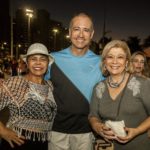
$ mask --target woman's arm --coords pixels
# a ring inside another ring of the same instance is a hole
[[[105,139],[110,140],[114,139],[114,134],[111,129],[105,126],[105,125],[101,120],[99,113],[99,109],[100,109],[99,105],[100,97],[98,97],[96,91],[96,90],[98,89],[94,88],[91,100],[90,107],[89,121],[94,132],[95,132],[99,135],[100,135],[105,138]],[[103,87],[104,87],[104,85],[102,82],[100,86]],[[100,95],[102,91],[99,91]],[[103,89],[101,88],[99,89],[98,90]]]
[[[16,133],[10,129],[5,126],[1,121],[0,123],[0,137],[4,139],[9,143],[12,148],[14,147],[14,144],[12,143],[17,143],[15,144],[20,145],[24,144],[24,139],[26,138],[22,137],[24,136],[18,137],[17,133]]]
[[[149,117],[146,119],[136,128],[137,132],[138,135],[143,133],[147,131],[149,128],[150,130],[150,117]]]
[[[97,134],[101,134],[103,129],[101,128],[105,125],[102,123],[101,122],[98,118],[94,117],[89,117],[89,121],[92,128]]]
[[[100,121],[101,120],[95,117],[89,117],[89,121],[91,125],[91,126],[94,131],[95,132],[99,135],[102,136],[106,141],[107,139],[107,141],[116,139],[116,137],[113,132],[110,128],[106,127],[106,125]]]
[[[122,143],[125,143],[129,141],[135,137],[143,133],[148,131],[149,128],[150,130],[150,96],[149,92],[150,86],[150,81],[146,79],[142,81],[141,80],[140,96],[141,101],[142,105],[140,105],[144,108],[146,113],[148,117],[135,128],[130,128],[126,127],[125,129],[127,132],[127,136],[123,138],[122,137],[118,137],[118,141]],[[137,116],[138,118],[138,113]]]
[[[127,136],[125,137],[119,137],[117,138],[118,142],[125,143],[126,143],[135,137],[143,133],[148,131],[149,128],[150,130],[150,117],[149,117],[143,121],[137,128],[128,128],[126,127],[125,129],[127,133]]]

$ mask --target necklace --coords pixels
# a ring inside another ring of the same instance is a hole
[[[109,76],[107,82],[108,80],[108,85],[112,88],[116,88],[120,86],[123,82],[124,81],[126,72],[124,72],[123,76],[120,82],[119,83],[115,82],[114,83],[111,76]]]

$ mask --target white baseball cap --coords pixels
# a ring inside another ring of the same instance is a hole
[[[30,46],[27,51],[27,54],[23,55],[21,55],[22,58],[25,63],[27,58],[27,57],[31,55],[38,54],[40,54],[45,55],[49,57],[49,63],[52,63],[54,60],[53,56],[48,53],[48,50],[46,46],[41,43],[35,43],[31,45]]]

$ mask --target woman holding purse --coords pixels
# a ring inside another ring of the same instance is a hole
[[[150,81],[145,78],[137,76],[131,74],[132,72],[130,65],[130,60],[131,56],[130,51],[126,43],[122,41],[118,40],[113,40],[107,44],[104,48],[102,55],[102,61],[101,68],[103,73],[106,77],[106,79],[96,85],[93,91],[93,94],[90,106],[90,110],[89,119],[91,125],[94,131],[108,141],[113,141],[115,150],[130,150],[134,149],[139,150],[149,150],[150,146],[150,141],[147,136],[147,132],[150,127],[150,91],[149,93],[150,85]]]

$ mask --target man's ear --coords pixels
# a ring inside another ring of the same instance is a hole
[[[94,29],[91,34],[91,40],[93,38],[94,34]]]

